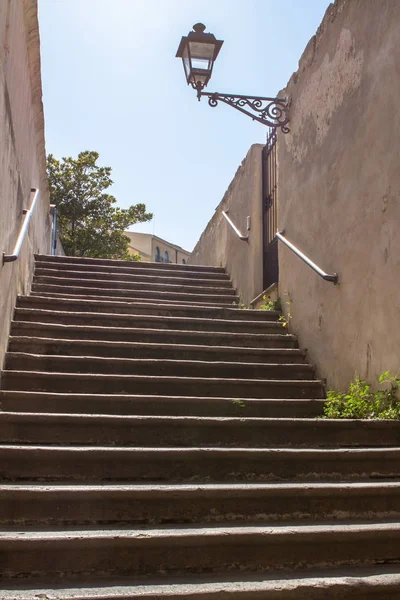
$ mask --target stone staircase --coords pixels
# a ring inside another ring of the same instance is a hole
[[[400,595],[400,428],[397,422],[321,420],[324,390],[294,337],[283,328],[277,313],[234,309],[237,298],[224,269],[186,265],[135,263],[65,257],[37,256],[31,296],[18,298],[2,379],[0,425],[0,598],[6,600],[112,600],[134,599],[250,600],[398,599]]]

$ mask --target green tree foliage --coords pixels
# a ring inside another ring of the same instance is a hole
[[[96,164],[100,154],[93,151],[80,152],[77,158],[67,157],[57,160],[51,153],[47,158],[47,171],[51,202],[57,206],[58,225],[62,244],[67,255],[97,258],[106,258],[132,260],[140,260],[140,256],[132,257],[128,251],[129,238],[123,233],[133,224],[151,220],[153,215],[146,212],[146,206],[142,204],[133,205],[126,209],[115,207],[116,199],[105,191],[112,185],[111,167],[101,167]]]

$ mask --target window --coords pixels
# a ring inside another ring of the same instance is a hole
[[[164,261],[165,263],[169,263],[169,255],[167,250],[165,250],[164,255]]]
[[[159,247],[156,247],[155,252],[155,262],[160,262],[160,251]]]

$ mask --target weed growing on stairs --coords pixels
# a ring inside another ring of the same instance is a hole
[[[380,385],[386,385],[385,389],[380,389],[374,392],[371,391],[371,387],[366,381],[361,379],[357,376],[349,385],[348,393],[344,393],[331,390],[327,392],[327,400],[324,407],[324,414],[326,418],[382,419],[400,419],[400,376],[392,376],[388,370],[380,375],[378,380]]]
[[[289,292],[284,292],[284,296],[286,297],[285,303],[287,307],[287,315],[281,314],[279,317],[279,321],[282,323],[283,327],[288,328],[291,320],[292,318],[291,311],[291,307],[292,301],[291,296]]]
[[[240,408],[244,408],[246,407],[246,403],[242,400],[244,399],[237,398],[233,398],[232,401],[234,405]]]

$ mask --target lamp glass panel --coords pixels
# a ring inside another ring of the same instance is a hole
[[[214,56],[215,48],[215,44],[211,43],[193,42],[189,42],[190,52],[191,57],[192,61],[192,68],[206,70],[211,70]]]
[[[184,49],[182,57],[183,64],[186,77],[186,78],[189,83],[191,68],[190,59],[187,45]]]

